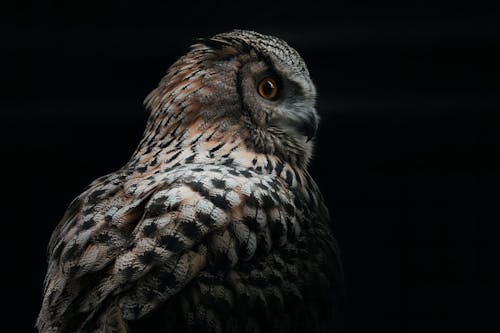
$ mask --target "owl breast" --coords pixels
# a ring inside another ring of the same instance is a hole
[[[277,172],[271,166],[265,167],[240,168],[236,166],[210,167],[199,165],[193,165],[181,173],[174,186],[170,185],[168,193],[157,193],[164,198],[162,209],[178,205],[180,224],[176,239],[185,244],[194,238],[197,244],[192,251],[205,255],[203,265],[196,277],[189,281],[184,288],[161,306],[152,315],[135,322],[132,327],[146,327],[177,331],[196,331],[209,328],[214,332],[299,332],[310,331],[312,321],[321,332],[333,327],[334,295],[336,286],[335,277],[338,273],[335,242],[330,235],[327,212],[322,202],[317,200],[315,187],[308,175],[300,179],[285,167]],[[194,202],[182,201],[183,195],[172,189],[185,187],[198,198]],[[134,306],[141,302],[151,303],[151,295],[134,295]],[[156,280],[159,285],[150,285],[150,290],[162,290],[162,278]],[[199,239],[204,229],[210,229],[211,233]],[[146,206],[146,210],[151,209],[158,211],[157,207]],[[301,186],[308,184],[314,187],[310,188]]]

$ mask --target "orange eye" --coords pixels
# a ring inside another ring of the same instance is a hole
[[[271,100],[275,99],[277,95],[278,91],[277,83],[276,82],[273,78],[269,77],[265,78],[261,81],[260,82],[258,86],[258,91],[259,95],[266,99]]]

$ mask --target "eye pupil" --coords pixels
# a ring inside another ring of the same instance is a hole
[[[259,83],[258,90],[259,94],[264,98],[271,100],[273,99],[277,96],[278,88],[276,82],[273,78],[269,77],[264,79]]]
[[[270,96],[275,88],[274,84],[271,81],[267,80],[269,81],[265,81],[263,85],[263,91],[266,96]]]

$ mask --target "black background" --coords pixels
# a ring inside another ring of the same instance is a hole
[[[274,1],[177,3],[117,1],[99,2],[42,1],[35,4],[18,4],[1,11],[1,98],[2,204],[2,274],[5,279],[2,300],[5,322],[19,332],[31,332],[39,309],[45,265],[45,249],[49,236],[70,201],[92,180],[125,164],[140,139],[147,116],[142,106],[143,97],[154,88],[170,64],[183,53],[196,38],[240,27],[283,37],[303,55],[319,91],[318,107],[322,118],[312,170],[333,214],[335,233],[342,249],[348,292],[344,314],[345,332],[418,332],[487,331],[498,310],[498,259],[493,247],[498,235],[490,227],[499,222],[494,212],[500,173],[496,159],[500,149],[495,113],[499,111],[500,24],[498,8],[477,3],[395,2],[368,2],[336,1],[327,5]]]

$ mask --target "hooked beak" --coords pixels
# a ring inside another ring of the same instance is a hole
[[[318,118],[315,113],[314,111],[307,113],[307,117],[299,124],[298,129],[299,133],[303,134],[306,138],[306,142],[309,142],[315,135],[317,131],[318,127]]]
[[[315,135],[317,131],[318,127],[319,120],[316,111],[313,107],[302,107],[300,108],[294,108],[293,111],[289,111],[274,119],[272,123],[274,125],[281,128],[286,129],[289,133],[297,135],[298,134],[306,137],[306,143],[310,141]]]

